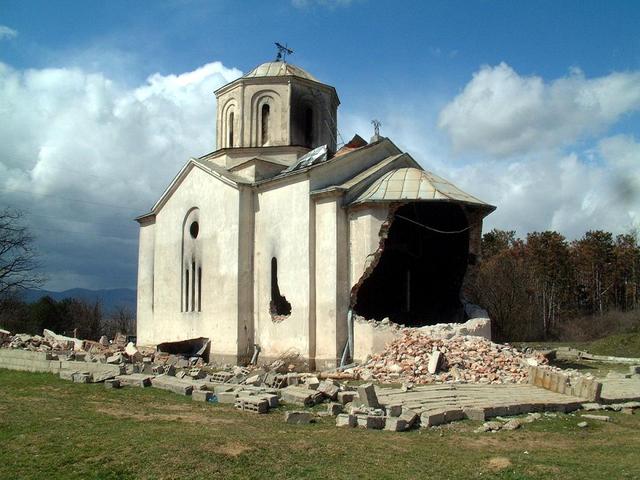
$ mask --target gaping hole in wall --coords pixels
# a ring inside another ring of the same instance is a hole
[[[277,264],[277,260],[274,256],[271,261],[271,290],[270,313],[274,322],[281,321],[291,314],[291,305],[280,292],[278,283]]]
[[[409,326],[420,326],[464,321],[464,310],[459,296],[468,262],[469,242],[468,222],[462,206],[450,203],[430,203],[414,202],[402,206],[396,210],[378,262],[356,292],[354,309],[357,314],[366,318],[381,320],[388,317],[391,321]]]

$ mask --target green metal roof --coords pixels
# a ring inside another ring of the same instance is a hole
[[[448,181],[430,172],[411,167],[395,169],[383,175],[369,186],[364,192],[350,203],[354,204],[376,202],[416,201],[450,201],[479,206],[493,211],[495,207],[480,200],[466,193]]]

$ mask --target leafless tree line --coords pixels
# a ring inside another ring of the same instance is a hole
[[[604,231],[588,231],[579,239],[571,242],[555,231],[535,232],[528,234],[525,239],[516,238],[514,231],[493,230],[482,237],[483,259],[472,289],[475,301],[487,308],[494,322],[496,337],[505,340],[528,340],[557,337],[573,319],[591,317],[595,331],[607,312],[640,312],[638,290],[640,279],[640,248],[636,234],[615,235]]]

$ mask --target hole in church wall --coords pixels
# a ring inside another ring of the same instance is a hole
[[[279,322],[287,318],[291,313],[291,305],[283,295],[281,294],[278,283],[277,264],[277,260],[274,256],[271,261],[271,291],[270,312],[273,322]]]
[[[467,218],[462,208],[458,205],[447,203],[416,203],[405,204],[396,210],[382,247],[377,253],[377,261],[356,288],[353,305],[355,313],[367,319],[381,320],[388,317],[394,323],[415,327],[442,323],[463,322],[465,318],[460,293],[469,258],[469,235]],[[434,230],[460,233],[440,233]],[[428,225],[431,229],[423,228]]]
[[[195,239],[198,236],[199,232],[199,225],[197,221],[193,221],[195,222],[192,222],[189,229],[191,237]]]

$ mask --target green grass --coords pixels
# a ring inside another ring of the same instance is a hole
[[[597,355],[601,355],[625,357],[640,358],[640,332],[627,333],[611,335],[600,339],[588,342],[545,342],[541,341],[535,342],[513,343],[520,348],[526,347],[539,348],[555,348],[563,346],[571,347]]]
[[[571,415],[560,415],[535,422],[517,431],[480,434],[472,433],[477,423],[466,421],[439,428],[401,433],[336,428],[332,418],[321,418],[315,425],[285,425],[281,409],[265,415],[238,412],[227,406],[192,402],[189,398],[154,389],[135,389],[107,390],[101,385],[84,385],[65,382],[50,374],[35,374],[0,370],[0,478],[5,479],[184,479],[287,479],[314,478],[397,479],[401,478],[466,479],[636,479],[640,478],[640,415],[611,414],[614,421],[608,424],[591,422],[587,429],[578,428],[579,417]]]

